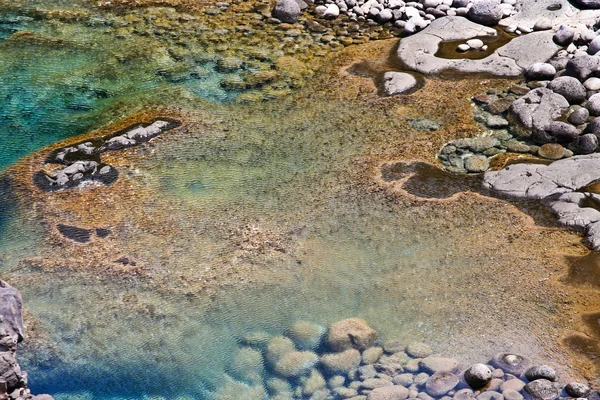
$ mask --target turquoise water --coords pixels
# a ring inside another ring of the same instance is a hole
[[[348,99],[325,99],[317,105],[293,101],[252,109],[229,104],[240,92],[223,90],[214,55],[190,49],[191,57],[174,55],[170,46],[149,36],[117,31],[99,12],[81,22],[68,23],[12,13],[0,21],[0,170],[47,144],[93,129],[153,106],[169,106],[190,111],[188,133],[142,147],[155,153],[120,176],[156,195],[142,204],[106,202],[104,213],[124,207],[149,214],[149,227],[132,217],[115,228],[114,252],[134,255],[142,269],[140,274],[94,268],[80,259],[87,248],[73,247],[29,214],[41,204],[16,204],[9,180],[0,180],[0,262],[2,277],[22,290],[28,314],[37,321],[36,336],[19,353],[34,393],[50,392],[58,400],[211,399],[236,373],[230,368],[241,338],[254,330],[280,334],[299,318],[325,325],[345,317],[363,317],[386,338],[428,341],[437,350],[470,362],[482,362],[501,349],[537,355],[545,339],[531,334],[531,326],[546,326],[553,310],[538,307],[533,314],[527,294],[496,301],[498,293],[511,293],[519,284],[518,276],[505,275],[503,265],[535,264],[518,251],[503,255],[495,245],[505,241],[495,219],[438,204],[410,206],[362,188],[349,173],[372,142],[379,156],[388,150],[377,138],[388,134],[389,142],[408,140],[396,122],[389,123],[395,112],[381,104],[371,107]],[[199,282],[211,279],[210,270],[226,283],[204,286]],[[177,227],[174,233],[162,226],[159,216]],[[58,216],[77,220],[78,213],[66,210]],[[57,196],[46,199],[62,212]],[[194,105],[209,118],[192,115]],[[499,282],[489,279],[493,269]],[[56,6],[73,7],[69,1]]]
[[[219,102],[229,102],[239,92],[223,90],[220,85],[222,75],[214,70],[214,63],[203,64],[202,75],[198,75],[198,66],[175,61],[160,48],[154,50],[152,41],[138,37],[135,43],[122,39],[115,47],[113,33],[106,27],[90,27],[82,23],[62,24],[49,20],[37,20],[28,16],[6,13],[0,20],[0,141],[2,148],[0,155],[0,170],[17,161],[20,157],[56,141],[80,134],[153,104],[159,104],[162,91],[174,86],[185,88],[190,94]],[[141,52],[136,46],[147,46]],[[168,71],[178,70],[176,76]]]

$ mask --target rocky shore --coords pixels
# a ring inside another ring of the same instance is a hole
[[[284,335],[273,336],[265,332],[255,332],[241,339],[239,348],[229,369],[228,383],[215,393],[214,399],[269,399],[286,400],[299,399],[322,400],[330,399],[373,400],[437,399],[446,400],[549,400],[575,398],[595,400],[600,399],[600,394],[592,389],[587,383],[562,381],[551,366],[538,364],[524,356],[508,353],[497,353],[489,362],[463,366],[459,360],[434,353],[431,347],[421,342],[406,343],[396,340],[380,340],[377,332],[362,319],[351,318],[334,323],[328,328],[309,322],[299,321],[293,324]]]
[[[0,400],[53,400],[51,396],[42,394],[42,395],[33,396],[28,389],[27,373],[21,369],[16,359],[17,344],[23,341],[24,337],[24,331],[22,317],[22,298],[20,292],[5,282],[0,279]]]
[[[137,146],[148,141],[164,132],[181,125],[179,121],[168,118],[154,119],[150,123],[131,126],[113,134],[79,143],[53,151],[47,158],[45,164],[61,166],[50,170],[43,169],[34,175],[34,184],[45,191],[51,191],[76,187],[90,181],[105,185],[109,185],[118,179],[118,172],[113,166],[101,162],[101,154],[108,151],[114,151]]]

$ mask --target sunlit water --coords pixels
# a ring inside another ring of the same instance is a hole
[[[181,234],[151,232],[135,222],[120,227],[119,241],[148,266],[142,278],[77,268],[77,261],[60,259],[52,271],[22,260],[32,256],[53,259],[53,243],[44,242],[45,227],[27,218],[28,207],[17,208],[8,181],[0,184],[0,265],[12,284],[22,290],[28,312],[42,325],[44,343],[20,352],[33,393],[50,392],[57,399],[209,399],[234,374],[230,365],[243,337],[256,330],[280,335],[297,319],[326,325],[342,318],[363,317],[385,338],[429,341],[437,352],[459,356],[466,362],[484,362],[497,351],[510,350],[534,356],[541,353],[538,337],[530,336],[532,327],[541,327],[557,310],[537,303],[525,293],[507,295],[519,284],[519,277],[498,275],[497,258],[506,263],[519,262],[521,254],[494,254],[493,239],[502,238],[493,222],[482,221],[479,214],[455,214],[436,204],[411,208],[349,184],[348,171],[372,138],[365,121],[353,121],[363,106],[347,101],[295,108],[289,103],[265,109],[227,108],[214,111],[230,125],[228,130],[191,128],[190,137],[162,141],[138,168],[145,189],[157,196],[150,204],[129,204],[161,215],[172,206],[169,219],[176,222]],[[115,38],[83,24],[55,24],[12,13],[0,23],[0,137],[0,169],[42,146],[95,128],[121,115],[141,110],[145,103],[175,105],[161,95],[177,88],[216,103],[227,103],[239,93],[224,91],[213,60],[202,60],[203,76],[193,73],[199,65],[181,67],[162,54],[139,50],[139,43],[113,42]],[[254,273],[212,291],[200,290],[194,278],[212,270],[235,269],[237,264]],[[236,230],[256,226],[267,249],[241,249]],[[16,40],[9,34],[27,30],[43,38]],[[48,37],[77,37],[77,41],[53,44]],[[374,109],[371,117],[380,123],[388,117],[383,110]],[[474,250],[471,245],[486,234],[489,239]],[[502,279],[490,282],[491,269]],[[211,102],[199,102],[199,107],[212,108]],[[524,312],[535,303],[536,313]],[[135,54],[123,62],[122,53]]]

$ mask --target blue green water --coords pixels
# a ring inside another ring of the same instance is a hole
[[[214,63],[204,65],[202,75],[198,75],[196,65],[179,62],[169,57],[163,48],[154,48],[157,44],[149,39],[137,38],[135,43],[116,38],[107,27],[90,27],[82,23],[64,24],[11,13],[0,14],[0,141],[2,148],[0,155],[0,170],[17,161],[20,157],[56,141],[80,134],[153,104],[160,104],[161,91],[174,86],[181,87],[191,95],[226,103],[238,94],[234,91],[225,91],[220,86],[221,75],[214,70]],[[176,75],[168,71],[178,71]]]

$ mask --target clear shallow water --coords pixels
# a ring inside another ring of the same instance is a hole
[[[526,312],[536,300],[526,292],[497,301],[487,301],[522,284],[523,274],[509,275],[504,266],[533,263],[521,253],[500,254],[495,247],[502,234],[495,225],[512,221],[485,220],[456,206],[424,205],[412,208],[349,185],[348,169],[359,150],[384,132],[368,135],[362,125],[387,116],[385,110],[375,110],[365,119],[341,128],[339,123],[362,110],[361,103],[344,101],[312,105],[284,103],[255,111],[251,108],[216,106],[213,114],[230,118],[213,125],[209,117],[189,115],[188,119],[202,121],[183,135],[153,142],[152,155],[132,168],[131,182],[150,221],[143,222],[127,212],[133,208],[111,207],[110,219],[116,232],[113,260],[123,253],[143,266],[139,274],[91,268],[78,249],[98,249],[105,245],[52,247],[52,242],[12,253],[15,263],[5,264],[6,279],[22,289],[27,306],[49,336],[40,345],[22,350],[23,367],[29,371],[34,392],[50,392],[60,400],[75,398],[113,399],[176,398],[183,395],[206,400],[226,382],[240,338],[257,329],[280,335],[298,318],[326,325],[337,320],[356,316],[365,318],[385,338],[397,337],[405,341],[424,340],[446,355],[460,356],[465,362],[487,361],[496,351],[509,350],[533,356],[541,352],[539,338],[532,334],[532,327],[544,326],[543,335],[548,335],[547,321],[555,310],[542,308],[535,313]],[[85,219],[108,211],[107,206],[80,210],[66,208],[58,216]],[[126,191],[113,193],[112,204],[134,204]],[[22,242],[20,228],[6,231],[7,243]],[[17,262],[31,255],[40,255],[58,263]],[[29,242],[35,243],[40,234],[31,229]],[[311,122],[316,109],[322,119],[318,125]],[[68,205],[53,197],[59,210]],[[221,285],[203,285],[210,280],[223,281]]]
[[[141,110],[149,104],[156,104],[162,90],[174,86],[185,88],[193,95],[219,102],[228,102],[237,96],[238,91],[226,91],[220,85],[223,74],[216,72],[214,62],[203,63],[202,67],[178,62],[169,56],[164,49],[150,39],[137,37],[135,41],[117,38],[112,30],[104,26],[97,27],[79,23],[68,24],[8,12],[0,15],[0,135],[2,150],[0,157],[0,170],[31,152],[56,141],[80,134],[104,124],[116,117]]]
[[[497,221],[450,206],[406,206],[355,187],[348,171],[369,144],[385,147],[407,138],[390,122],[388,110],[347,101],[295,105],[292,101],[268,108],[229,108],[203,102],[187,103],[173,94],[175,87],[223,103],[236,94],[223,92],[213,61],[201,61],[209,76],[195,78],[147,39],[130,42],[80,24],[40,23],[29,25],[26,19],[17,30],[34,30],[38,36],[13,42],[11,38],[0,42],[0,72],[7,75],[7,87],[1,89],[2,132],[3,166],[39,147],[151,105],[211,108],[222,121],[200,130],[203,115],[188,116],[196,125],[186,137],[153,142],[154,154],[122,175],[137,190],[150,192],[141,206],[131,197],[118,197],[97,212],[119,215],[121,204],[148,214],[151,221],[143,223],[132,216],[116,223],[115,253],[133,256],[143,267],[140,274],[98,269],[85,264],[78,249],[53,237],[42,239],[53,228],[28,219],[31,205],[17,209],[8,186],[1,186],[0,198],[9,202],[0,207],[0,257],[4,278],[22,290],[28,311],[41,325],[20,353],[34,392],[51,392],[58,400],[89,399],[207,398],[225,382],[240,338],[257,329],[280,335],[298,318],[326,325],[346,317],[363,316],[385,338],[428,341],[439,351],[474,362],[486,361],[496,350],[510,350],[530,355],[540,354],[540,341],[530,330],[538,326],[547,338],[548,321],[556,310],[525,293],[489,302],[523,283],[521,274],[507,274],[503,265],[536,264],[521,253],[500,254],[494,244],[504,239],[497,224],[513,225],[512,219]],[[86,221],[86,212],[69,209],[52,197],[60,218]],[[67,41],[56,47],[47,38],[57,36]],[[202,285],[210,279],[224,281],[223,285]],[[42,52],[48,56],[42,63],[33,62]],[[49,262],[26,260],[36,256]],[[391,138],[377,143],[379,135]],[[167,222],[178,226],[173,232]]]

